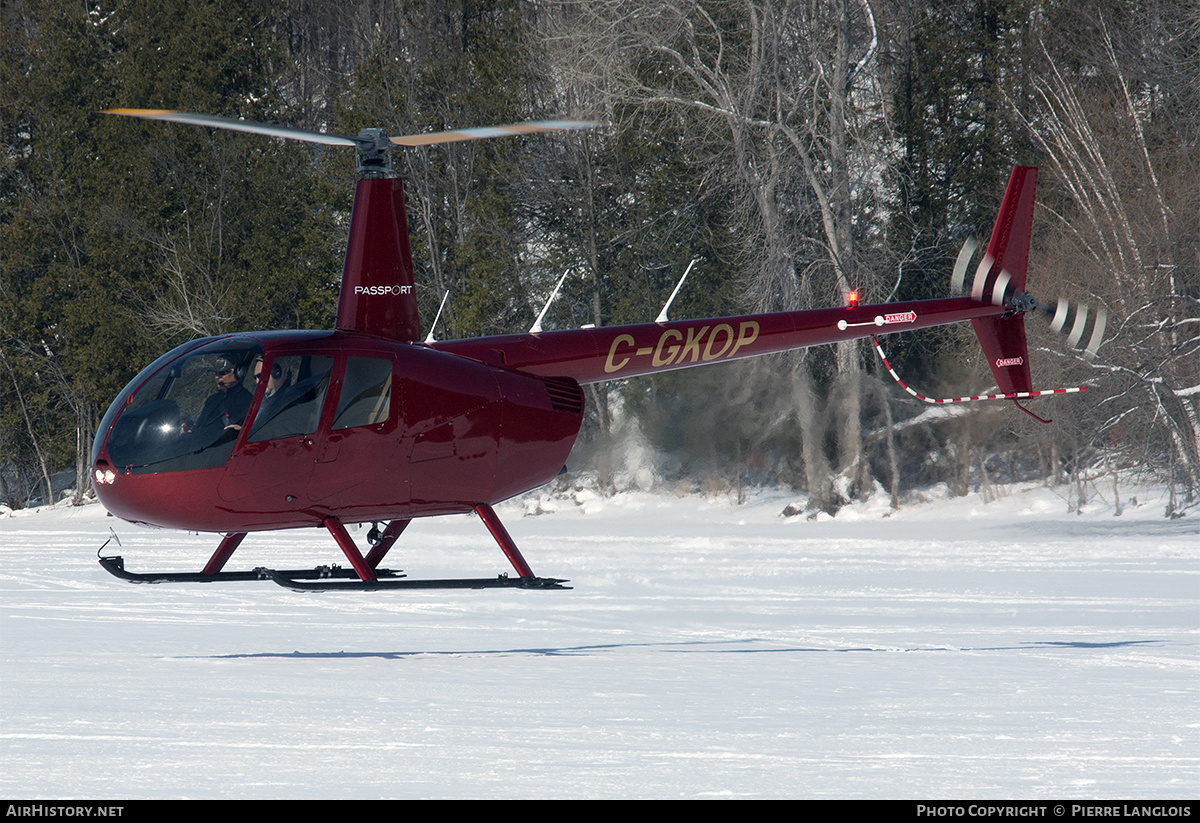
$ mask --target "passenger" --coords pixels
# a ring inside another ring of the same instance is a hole
[[[196,428],[199,433],[209,429],[240,430],[250,407],[252,396],[250,392],[242,386],[238,368],[227,358],[221,358],[215,365],[213,371],[218,390],[207,398],[198,419]]]
[[[267,379],[267,385],[264,394],[264,398],[271,398],[285,384],[284,371],[277,359],[273,364]],[[257,383],[262,381],[263,358],[260,356],[255,359],[254,366],[254,375]]]

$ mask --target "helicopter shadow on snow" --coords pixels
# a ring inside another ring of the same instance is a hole
[[[333,652],[273,652],[239,653],[205,656],[199,659],[293,659],[300,660],[323,659],[363,659],[372,658],[402,660],[426,657],[536,656],[549,657],[587,656],[625,649],[650,649],[672,654],[745,654],[882,653],[929,653],[1029,651],[1114,649],[1161,644],[1163,640],[1146,639],[1142,640],[1086,641],[1031,641],[1012,645],[971,647],[943,646],[914,647],[878,646],[823,647],[809,646],[771,646],[757,647],[762,641],[749,640],[733,641],[648,642],[593,644],[572,646],[450,650]]]

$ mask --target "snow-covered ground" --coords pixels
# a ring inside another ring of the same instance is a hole
[[[0,795],[45,798],[691,798],[714,797],[905,798],[1196,798],[1200,778],[1200,518],[1163,519],[1163,501],[1146,490],[1118,516],[1101,500],[1079,516],[1051,489],[1025,487],[986,505],[977,498],[934,499],[893,514],[871,503],[816,521],[779,516],[791,499],[784,493],[756,492],[747,503],[645,494],[514,501],[497,509],[537,574],[570,578],[573,591],[465,591],[296,593],[269,583],[127,585],[96,564],[96,551],[115,527],[129,570],[197,570],[216,544],[213,536],[143,530],[107,517],[98,505],[0,516]],[[477,518],[417,520],[386,563],[417,577],[486,576],[508,567]],[[305,530],[247,537],[228,568],[307,566],[344,561],[327,533]]]

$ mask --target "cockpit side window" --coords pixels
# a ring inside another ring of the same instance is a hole
[[[385,358],[349,356],[347,362],[340,396],[332,428],[336,430],[382,423],[389,419],[391,399],[392,377],[392,361]]]
[[[276,357],[264,368],[262,380],[266,382],[262,400],[248,436],[249,442],[255,442],[311,434],[317,429],[332,370],[333,358],[325,355],[286,355]]]

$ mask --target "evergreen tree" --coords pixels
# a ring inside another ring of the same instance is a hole
[[[46,471],[75,464],[77,494],[87,488],[86,461],[94,428],[106,405],[132,375],[161,350],[188,337],[278,324],[327,326],[337,282],[336,254],[309,230],[317,218],[304,153],[266,141],[110,117],[100,112],[118,106],[182,108],[263,118],[271,114],[272,68],[277,62],[269,2],[121,2],[110,12],[54,0],[6,5],[3,63],[4,187],[0,228],[5,260],[0,310],[7,379],[23,402],[3,405],[5,438],[18,449],[37,452]],[[37,412],[18,415],[20,405]]]
[[[947,481],[964,490],[1002,453],[1013,474],[1029,470],[1029,452],[1047,474],[1119,454],[1136,466],[1168,462],[1185,489],[1198,483],[1195,347],[1196,99],[1194,8],[1177,0],[1030,3],[1026,0],[892,0],[807,6],[790,2],[532,3],[525,0],[287,0],[119,0],[102,8],[65,0],[8,0],[0,9],[0,495],[14,503],[49,497],[50,474],[73,467],[82,493],[90,438],[105,405],[140,367],[166,347],[196,335],[278,327],[331,326],[352,194],[353,160],[347,152],[218,131],[102,115],[113,106],[174,108],[344,132],[377,126],[401,134],[556,117],[606,119],[612,127],[588,133],[455,144],[398,153],[396,170],[405,178],[422,313],[428,324],[449,291],[437,338],[526,330],[564,272],[570,273],[544,327],[650,321],[690,262],[697,262],[670,315],[695,318],[744,310],[829,305],[852,284],[874,297],[912,299],[945,295],[954,258],[968,235],[985,239],[1012,163],[1042,166],[1030,286],[1039,297],[1102,298],[1118,315],[1114,342],[1094,365],[1055,357],[1062,346],[1029,321],[1042,379],[1057,383],[1057,367],[1087,368],[1097,378],[1085,404],[1108,418],[1065,407],[1054,430],[984,407],[956,421],[909,426],[925,408],[862,380],[860,352],[851,346],[591,388],[589,436],[604,442],[620,400],[680,476],[792,480],[836,506],[831,466],[845,470],[850,492],[866,489],[865,469],[890,484]],[[932,393],[986,390],[990,376],[966,327],[909,334],[888,353],[903,375]],[[698,407],[709,411],[706,437],[678,424]]]

